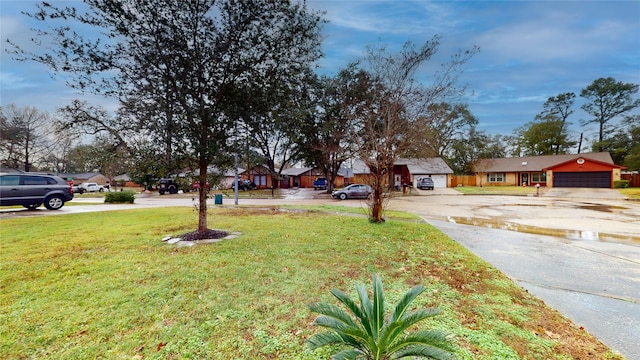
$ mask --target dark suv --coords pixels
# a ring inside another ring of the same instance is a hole
[[[57,176],[49,174],[33,173],[0,173],[0,206],[21,205],[29,209],[34,209],[44,204],[47,209],[52,210],[56,210],[62,208],[64,203],[73,199],[73,195],[72,184]]]

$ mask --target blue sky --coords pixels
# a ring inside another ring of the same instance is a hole
[[[491,134],[511,134],[514,129],[533,119],[540,112],[546,99],[564,92],[578,93],[599,77],[612,77],[619,81],[640,84],[640,1],[388,1],[306,0],[311,8],[326,11],[325,18],[330,22],[324,26],[323,50],[326,56],[320,63],[321,72],[330,74],[363,55],[367,45],[382,43],[393,49],[398,49],[408,40],[420,45],[437,34],[442,37],[439,52],[427,66],[437,66],[458,50],[479,46],[481,51],[468,63],[459,80],[469,89],[467,101],[481,128]],[[18,63],[4,52],[6,38],[25,43],[30,37],[28,19],[19,11],[35,9],[32,1],[2,0],[0,4],[2,48],[0,75],[0,103],[35,106],[43,110],[52,111],[79,96],[66,87],[62,78],[51,78],[44,66],[34,63]],[[582,130],[588,138],[597,132],[596,128],[580,128],[579,121],[588,117],[579,107],[583,100],[578,96],[572,117],[573,132],[577,137]],[[114,104],[105,99],[90,97],[90,101],[113,108]],[[427,80],[429,71],[420,74]]]

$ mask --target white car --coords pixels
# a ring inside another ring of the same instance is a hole
[[[105,190],[103,186],[99,185],[96,183],[82,183],[77,186],[85,191],[83,192],[102,192]]]

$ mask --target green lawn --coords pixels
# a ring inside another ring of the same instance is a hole
[[[429,225],[412,221],[391,220],[379,225],[369,223],[366,217],[326,213],[338,209],[295,209],[219,208],[210,210],[209,227],[241,232],[241,237],[216,244],[180,248],[159,241],[167,234],[179,234],[195,230],[197,215],[192,208],[143,209],[0,220],[0,358],[111,359],[326,359],[329,348],[311,352],[304,349],[304,339],[321,330],[311,325],[314,317],[306,305],[318,301],[336,303],[328,291],[336,287],[354,296],[353,281],[369,282],[372,272],[382,276],[389,303],[397,303],[399,296],[415,284],[422,283],[428,290],[415,301],[418,306],[439,306],[444,312],[422,326],[445,329],[454,335],[459,359],[562,359],[585,358],[618,359],[605,346],[514,284],[510,280]]]
[[[464,194],[475,195],[536,195],[536,187],[530,186],[531,187],[513,186],[461,186],[454,189]],[[545,191],[544,187],[539,189],[541,192]]]

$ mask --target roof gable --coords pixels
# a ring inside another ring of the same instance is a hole
[[[406,165],[408,168],[411,174],[415,175],[424,174],[452,174],[453,170],[449,167],[443,159],[439,157],[434,158],[412,158],[408,159],[402,158],[397,159],[394,165]]]
[[[580,157],[608,164],[613,164],[613,160],[608,152],[600,152],[598,153],[568,154],[535,156],[521,157],[503,158],[481,159],[476,162],[473,167],[474,171],[483,173],[490,172],[516,172],[539,171],[552,167],[555,165],[575,160]]]
[[[587,158],[579,156],[580,157],[563,162],[544,169],[544,170],[563,171],[570,171],[574,172],[587,171],[609,171],[613,168],[622,169],[626,167],[609,163]]]

